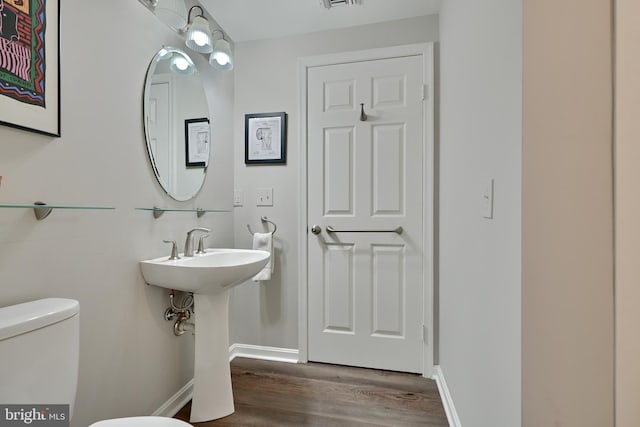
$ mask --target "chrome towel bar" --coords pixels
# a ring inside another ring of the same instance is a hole
[[[271,232],[272,236],[277,231],[277,227],[275,223],[267,218],[266,216],[262,216],[261,218],[261,222],[264,223],[266,223],[265,222],[270,224],[273,225],[273,229]],[[250,225],[248,224],[247,223],[247,228],[250,234],[253,235],[254,233],[251,229]]]
[[[393,233],[402,234],[404,229],[400,226],[393,229],[385,230],[340,230],[330,225],[326,227],[328,233],[348,232],[353,233]]]

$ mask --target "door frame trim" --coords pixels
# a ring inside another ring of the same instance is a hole
[[[434,98],[435,94],[434,81],[434,44],[430,42],[415,44],[306,57],[298,58],[299,111],[299,136],[300,146],[298,180],[299,178],[299,229],[298,236],[299,257],[298,280],[298,334],[299,362],[304,363],[308,362],[308,254],[307,247],[309,234],[307,225],[308,205],[307,145],[308,141],[307,101],[308,71],[314,67],[411,56],[423,56],[423,83],[426,87],[423,116],[423,178],[424,182],[423,199],[423,312],[425,316],[423,323],[428,332],[423,349],[423,377],[433,377],[435,343],[435,329],[434,278],[435,188],[435,133]]]

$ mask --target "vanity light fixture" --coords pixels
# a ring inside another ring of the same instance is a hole
[[[233,69],[233,59],[230,44],[226,41],[224,37],[224,33],[220,30],[215,30],[221,33],[221,37],[216,42],[214,46],[211,54],[209,60],[210,65],[216,69],[221,70],[229,70]]]
[[[230,43],[226,40],[224,31],[216,28],[213,33],[220,32],[220,37],[213,43],[214,38],[212,34],[208,20],[205,16],[203,8],[199,5],[194,5],[187,11],[184,0],[138,0],[161,20],[179,34],[185,36],[185,42],[188,48],[196,52],[206,54],[210,53],[209,62],[212,67],[218,70],[232,70],[234,66]],[[193,65],[183,70],[177,65],[184,66],[184,61],[172,57],[171,70],[177,73],[186,74],[192,73],[195,68]],[[192,11],[196,8],[200,9],[196,16],[191,19]],[[347,0],[354,3],[360,0]]]
[[[188,17],[189,21],[188,29],[186,35],[186,45],[192,50],[201,53],[211,53],[213,50],[212,37],[208,21],[204,15],[203,9],[200,6],[196,5],[189,9]],[[192,10],[196,8],[200,9],[200,14],[195,16],[192,21],[190,17]]]
[[[159,19],[173,29],[179,31],[187,25],[187,19],[186,21],[187,12],[184,0],[157,0],[155,4],[154,13]]]
[[[320,0],[320,4],[324,6],[327,9],[331,9],[332,7],[345,5],[349,6],[350,5],[357,5],[361,4],[360,0]]]

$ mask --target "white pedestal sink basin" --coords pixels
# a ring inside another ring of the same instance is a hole
[[[149,284],[166,288],[201,294],[221,293],[253,276],[265,266],[269,259],[269,252],[257,250],[233,249],[223,249],[209,248],[205,254],[197,255],[190,257],[184,257],[180,254],[181,258],[177,260],[169,260],[167,256],[140,262],[144,279]]]
[[[196,326],[194,380],[194,386],[190,422],[203,422],[223,417],[232,414],[234,410],[229,361],[228,316],[229,289],[245,281],[260,271],[268,262],[270,255],[267,251],[235,249],[208,249],[205,254],[173,260],[164,257],[140,262],[142,273],[147,284],[194,293],[195,322]]]

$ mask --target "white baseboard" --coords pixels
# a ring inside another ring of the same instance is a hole
[[[231,361],[236,357],[241,357],[291,363],[298,363],[299,350],[242,344],[234,344],[229,347],[229,360]],[[151,415],[155,416],[172,417],[191,400],[193,393],[193,379],[192,379]]]
[[[152,416],[173,417],[191,400],[193,393],[193,379],[192,379],[159,408],[151,414]]]
[[[230,348],[230,360],[232,360],[236,357],[243,357],[264,360],[292,363],[299,363],[299,350],[295,349],[291,349],[241,344],[235,343]]]
[[[450,427],[462,427],[460,420],[456,411],[454,403],[445,380],[444,374],[440,366],[434,366],[433,373],[434,371],[433,378],[435,380],[438,387],[443,404]]]

